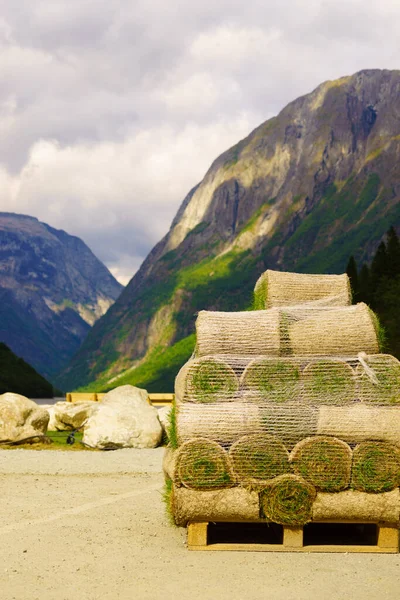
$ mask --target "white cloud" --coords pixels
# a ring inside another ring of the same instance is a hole
[[[224,0],[195,3],[178,0],[136,0],[134,4],[126,0],[36,0],[32,2],[1,1],[2,13],[0,20],[0,210],[24,212],[81,237],[121,278],[133,273],[154,243],[164,235],[183,197],[202,177],[214,158],[294,98],[315,88],[321,82],[365,68],[398,68],[399,52],[397,26],[400,16],[400,5],[397,0],[275,0]]]

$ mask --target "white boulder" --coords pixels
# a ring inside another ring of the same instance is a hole
[[[4,394],[0,395],[0,443],[19,443],[30,440],[37,437],[44,437],[46,432],[49,419],[49,415],[47,411],[39,406],[34,402],[23,396],[9,392]]]
[[[53,411],[49,410],[50,416],[49,430],[58,431],[68,431],[81,429],[95,408],[96,407],[96,403],[92,401],[80,401],[72,403],[70,402],[60,401],[53,405]],[[53,412],[53,419],[51,413],[51,412]]]
[[[49,420],[47,428],[47,431],[56,431],[55,414],[55,405],[53,404],[43,404],[45,405],[41,405],[41,408],[46,410],[48,412],[49,416]]]
[[[170,415],[172,407],[172,405],[168,406],[165,406],[158,409],[158,417],[162,427],[163,431],[168,438],[168,430],[170,422]]]
[[[101,449],[134,448],[153,448],[158,446],[162,438],[162,428],[158,419],[157,410],[149,404],[147,391],[130,385],[125,385],[114,389],[106,394],[100,403],[97,403],[91,415],[86,422],[84,429],[83,443],[90,447]]]

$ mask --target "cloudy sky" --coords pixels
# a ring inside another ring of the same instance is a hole
[[[165,234],[176,211],[189,189],[201,180],[213,159],[295,98],[314,89],[319,83],[366,68],[400,68],[400,0],[174,0],[0,0],[0,210],[25,213],[82,238],[124,284],[139,267],[151,247]]]

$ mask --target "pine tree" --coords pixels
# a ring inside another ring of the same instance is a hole
[[[386,245],[387,253],[387,273],[389,277],[394,277],[400,274],[400,242],[396,232],[393,226],[392,226],[387,233],[387,241]]]
[[[370,304],[371,299],[370,286],[370,270],[367,264],[364,263],[360,271],[358,282],[358,300],[366,303]]]
[[[356,303],[358,300],[359,290],[357,265],[354,256],[352,255],[349,260],[347,265],[346,272],[349,278],[352,292],[353,299],[353,303]]]

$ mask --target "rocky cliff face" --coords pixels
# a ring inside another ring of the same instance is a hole
[[[106,268],[80,239],[69,235],[63,231],[56,230],[32,217],[8,213],[0,213],[0,340],[6,343],[17,355],[22,357],[44,375],[50,377],[60,370],[77,350],[93,324],[105,312],[118,296],[122,288]]]
[[[215,161],[203,180],[185,199],[166,237],[155,247],[115,304],[95,326],[69,367],[59,379],[59,384],[68,386],[85,385],[97,379],[96,387],[131,382],[161,391],[171,390],[174,375],[180,363],[189,355],[193,345],[193,327],[195,312],[203,308],[231,310],[249,307],[251,300],[251,291],[258,275],[267,268],[294,270],[309,272],[342,272],[351,253],[360,261],[369,257],[390,225],[400,225],[400,71],[370,70],[322,84],[313,92],[294,101]]]

